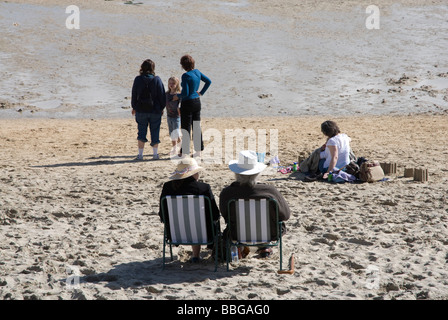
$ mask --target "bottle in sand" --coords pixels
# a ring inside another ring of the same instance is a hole
[[[231,257],[233,262],[238,262],[238,250],[237,246],[232,246],[231,249]]]

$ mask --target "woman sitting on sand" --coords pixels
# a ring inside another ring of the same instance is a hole
[[[199,173],[204,169],[198,165],[198,164],[194,158],[185,158],[180,160],[174,173],[170,178],[172,180],[164,183],[160,197],[159,208],[159,215],[162,222],[164,221],[162,215],[162,198],[169,195],[173,196],[178,195],[203,195],[208,197],[211,201],[212,215],[215,227],[215,234],[220,233],[219,217],[220,219],[219,211],[211,189],[210,185],[199,181]],[[191,262],[199,262],[201,245],[193,245],[192,248],[193,253]],[[210,214],[207,212],[206,216],[207,234],[209,242],[213,240],[213,231],[210,227]],[[209,249],[213,249],[212,245]],[[169,231],[169,226],[166,227]]]
[[[351,138],[344,133],[340,133],[340,130],[338,126],[334,121],[329,120],[321,123],[321,130],[324,135],[328,138],[326,144],[322,147],[325,147],[322,153],[321,159],[319,163],[319,170],[323,175],[322,179],[327,179],[329,173],[337,171],[341,169],[350,163],[350,157],[351,149],[350,144]]]

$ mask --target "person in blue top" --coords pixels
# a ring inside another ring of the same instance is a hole
[[[138,125],[138,134],[137,138],[138,142],[138,155],[134,160],[143,160],[143,152],[145,143],[149,141],[146,138],[149,125],[151,141],[150,144],[153,148],[153,159],[155,160],[159,159],[158,146],[160,142],[159,137],[161,121],[164,109],[166,105],[166,96],[164,86],[162,81],[159,77],[155,75],[155,65],[153,61],[147,58],[142,64],[140,70],[140,75],[135,78],[132,89],[132,96],[131,100],[132,112]],[[147,96],[146,87],[149,86],[149,90],[152,100],[152,108],[143,105],[141,101]]]
[[[178,98],[181,99],[181,127],[183,135],[188,133],[189,138],[184,138],[182,141],[182,147],[179,156],[188,155],[190,151],[191,128],[193,127],[193,143],[195,151],[193,156],[197,157],[201,157],[201,152],[204,148],[201,129],[200,126],[200,119],[201,105],[200,96],[204,95],[211,83],[211,80],[197,69],[195,69],[195,60],[189,55],[185,55],[180,58],[180,63],[186,72],[182,75],[181,80],[182,92],[178,94]],[[201,81],[204,82],[203,88],[198,92]],[[195,138],[195,133],[197,134]]]

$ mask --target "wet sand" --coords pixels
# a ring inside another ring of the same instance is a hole
[[[363,1],[306,1],[299,4],[295,1],[227,1],[188,2],[190,13],[186,14],[182,2],[141,1],[143,5],[125,5],[123,1],[71,1],[80,9],[80,29],[66,29],[66,21],[70,15],[65,13],[66,6],[57,1],[28,1],[10,1],[0,3],[0,25],[2,36],[0,40],[0,86],[3,90],[0,100],[0,117],[5,118],[121,118],[129,114],[131,86],[143,59],[151,58],[156,64],[156,71],[166,86],[169,76],[181,76],[180,57],[187,52],[196,59],[196,66],[214,82],[204,99],[204,117],[243,116],[360,115],[371,114],[376,115],[422,113],[445,113],[448,108],[448,68],[445,57],[448,40],[442,33],[448,28],[447,8],[443,1],[382,1],[378,3],[380,28],[370,30],[365,26],[370,16]]]

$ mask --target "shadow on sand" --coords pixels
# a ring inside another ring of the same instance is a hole
[[[105,273],[91,274],[81,276],[76,279],[81,284],[103,285],[114,290],[132,288],[139,288],[149,286],[156,286],[161,284],[168,285],[186,283],[200,283],[207,279],[216,280],[243,274],[251,272],[249,267],[239,267],[234,270],[226,271],[226,263],[219,263],[217,272],[214,272],[214,263],[213,259],[205,259],[199,263],[183,262],[176,259],[176,256],[173,262],[167,257],[165,269],[162,269],[162,258],[146,261],[140,261],[117,264],[112,269]],[[59,280],[69,285],[73,285],[74,276],[70,276],[65,279]]]
[[[87,160],[95,160],[97,161],[77,162],[70,162],[54,164],[44,165],[35,165],[30,167],[37,168],[47,168],[68,167],[89,166],[110,165],[114,165],[135,163],[136,164],[144,162],[162,161],[171,160],[169,156],[162,157],[158,160],[153,160],[152,156],[148,156],[143,160],[135,160],[136,156],[104,156],[87,158]]]

